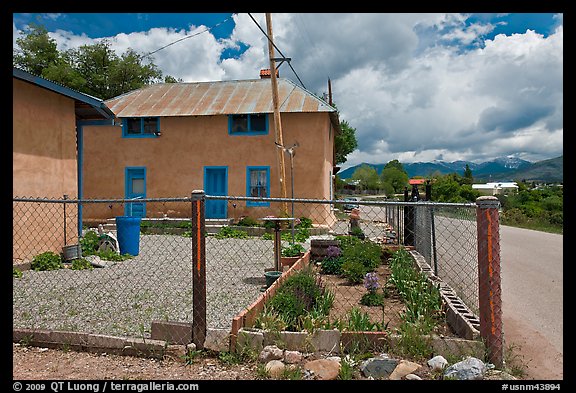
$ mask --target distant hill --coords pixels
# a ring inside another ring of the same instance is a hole
[[[417,176],[428,177],[437,172],[441,174],[456,173],[462,176],[467,163],[471,170],[475,181],[497,181],[519,179],[517,180],[552,182],[563,182],[563,156],[555,158],[532,163],[524,160],[512,157],[502,157],[491,161],[478,164],[472,162],[464,161],[445,162],[441,161],[410,163],[402,164],[410,178]],[[377,173],[380,174],[386,164],[372,164],[364,163],[346,169],[338,173],[340,179],[347,179],[351,178],[355,170],[363,165],[368,165],[376,169]]]

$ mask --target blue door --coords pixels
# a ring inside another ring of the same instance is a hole
[[[126,167],[125,174],[125,199],[141,199],[146,198],[146,167]],[[145,211],[146,207],[144,202],[138,203],[129,203],[125,203],[125,216],[145,217]]]
[[[206,195],[213,196],[227,196],[227,167],[204,167],[204,188]],[[227,200],[206,200],[205,218],[210,219],[221,219],[227,217]]]

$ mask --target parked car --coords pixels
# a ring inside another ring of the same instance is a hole
[[[348,197],[350,198],[345,198],[344,201],[346,202],[343,206],[343,208],[345,211],[349,211],[355,208],[359,208],[359,204],[357,202],[361,199],[353,197]]]

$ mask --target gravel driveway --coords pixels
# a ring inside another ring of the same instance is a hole
[[[22,279],[13,278],[13,327],[61,330],[122,336],[150,337],[150,329],[152,320],[191,321],[193,317],[192,296],[192,242],[190,238],[174,235],[141,235],[140,240],[140,254],[134,258],[91,270],[25,271]],[[220,239],[206,237],[207,305],[207,323],[209,328],[230,328],[233,317],[257,299],[265,282],[264,269],[274,265],[273,241],[256,238],[244,239]]]

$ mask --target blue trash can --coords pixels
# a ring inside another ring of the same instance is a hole
[[[129,254],[136,257],[139,253],[139,245],[140,229],[141,217],[121,216],[115,217],[117,232],[117,239],[119,244],[120,254]]]

